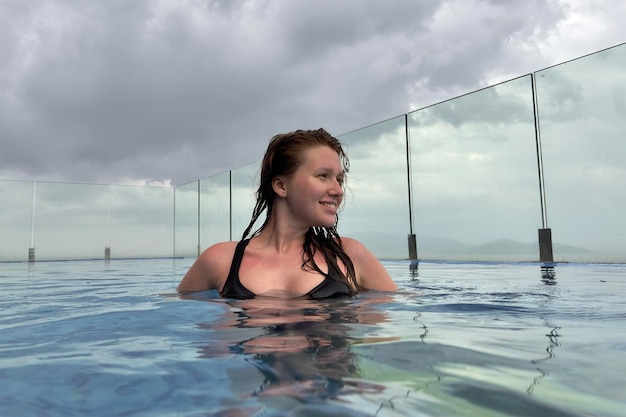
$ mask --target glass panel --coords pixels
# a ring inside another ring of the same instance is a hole
[[[200,247],[198,235],[198,180],[194,182],[179,186],[175,188],[175,256],[180,257],[196,257],[199,253]]]
[[[340,215],[338,230],[340,234],[358,239],[378,257],[388,259],[408,259],[407,235],[410,231],[409,223],[406,146],[404,115],[390,120],[343,135],[339,137],[350,160],[350,171],[347,177],[347,192],[344,198],[345,205]]]
[[[626,148],[626,44],[538,72],[536,72],[546,194],[548,225],[552,230],[553,248],[555,260],[594,262],[624,262],[626,250],[626,223],[623,219],[626,205],[626,193],[623,188],[626,183],[626,165],[624,161]]]
[[[255,195],[256,189],[258,185],[257,180],[260,173],[260,161],[252,164],[241,167],[232,171],[232,239],[236,241],[240,240],[242,234],[250,221],[256,200]],[[263,213],[255,225],[252,231],[256,230],[265,220],[265,213]]]
[[[200,218],[201,232],[200,241],[202,250],[218,242],[231,240],[230,231],[230,172],[229,171],[204,179],[200,181]]]
[[[18,181],[0,180],[0,261],[24,261],[28,260],[28,254],[31,243],[31,226],[33,191],[33,182],[27,181]]]
[[[166,187],[130,186],[110,186],[110,241],[112,258],[145,257],[169,257],[173,256],[174,216],[173,188]]]
[[[36,191],[35,232],[35,240],[36,260],[79,259],[104,258],[104,248],[106,244],[107,216],[107,185],[99,185],[64,183],[37,182]]]
[[[542,227],[531,84],[529,75],[410,113],[410,130],[414,215],[419,259],[507,261],[538,261],[537,230]]]

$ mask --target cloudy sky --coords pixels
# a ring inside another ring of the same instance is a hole
[[[271,135],[296,129],[323,127],[338,135],[505,80],[603,49],[626,41],[626,1],[605,0],[443,0],[439,1],[323,0],[195,0],[106,0],[0,0],[0,179],[17,179],[130,184],[181,184],[259,160]]]

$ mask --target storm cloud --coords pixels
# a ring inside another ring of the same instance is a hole
[[[105,1],[3,0],[0,5],[0,178],[131,184],[181,184],[259,160],[272,135],[300,128],[324,128],[337,135],[493,84],[626,41],[626,29],[620,20],[626,13],[626,5],[607,1],[550,1],[500,2],[484,0],[410,1],[343,0],[289,1]]]

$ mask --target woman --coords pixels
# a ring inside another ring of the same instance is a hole
[[[209,247],[196,260],[178,286],[178,292],[191,292],[218,289],[223,298],[252,298],[258,295],[287,298],[304,297],[313,299],[354,295],[362,290],[395,291],[397,287],[376,257],[358,241],[350,238],[340,238],[336,230],[337,213],[343,199],[345,174],[348,170],[349,163],[340,142],[322,129],[310,131],[299,131],[275,136],[271,141],[262,161],[260,183],[256,194],[257,198],[251,221],[239,242],[222,242]],[[261,227],[251,234],[251,229],[264,210],[267,216]]]

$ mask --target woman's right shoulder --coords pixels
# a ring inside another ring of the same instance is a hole
[[[222,263],[226,262],[230,264],[236,247],[239,242],[233,241],[226,241],[217,243],[209,247],[202,252],[199,258],[203,262],[207,262],[213,264],[218,263]]]
[[[218,289],[222,288],[226,279],[237,243],[238,242],[221,242],[213,245],[203,251],[198,257],[183,278],[177,289],[180,292],[188,292],[203,291],[217,288]]]

